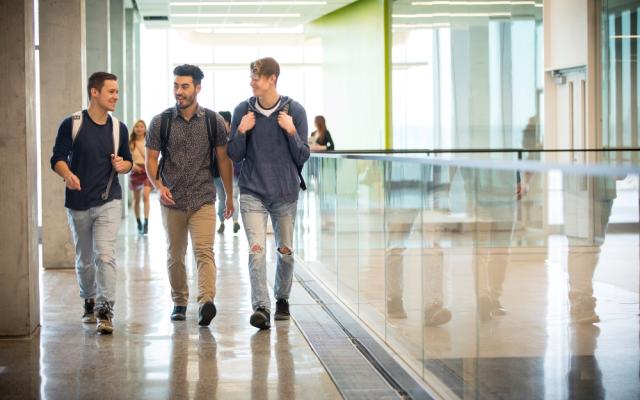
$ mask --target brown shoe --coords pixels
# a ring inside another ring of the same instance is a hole
[[[96,312],[97,316],[96,319],[97,324],[96,325],[96,331],[101,334],[110,334],[113,332],[112,315],[111,307],[107,304],[103,304],[98,308]]]

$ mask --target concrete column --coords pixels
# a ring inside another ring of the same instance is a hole
[[[26,336],[32,334],[39,324],[39,297],[37,211],[37,154],[35,122],[34,0],[0,1],[0,75],[5,93],[0,98],[0,119],[4,124],[0,148],[0,156],[4,164],[0,170],[0,185],[3,191],[0,206],[0,252],[2,259],[0,266],[0,303],[3,311],[0,320],[0,336]]]
[[[135,58],[135,54],[138,50],[136,47],[135,39],[136,19],[135,10],[128,7],[125,11],[125,46],[126,50],[125,59],[125,85],[127,90],[126,97],[127,101],[126,106],[126,110],[127,120],[125,121],[130,130],[133,128],[133,124],[138,118],[135,108],[137,100],[136,83],[137,79]]]
[[[110,2],[103,0],[86,0],[86,51],[87,61],[86,70],[88,76],[97,71],[103,71],[110,72],[111,68],[110,47]]]
[[[74,268],[75,249],[67,223],[67,216],[64,206],[65,186],[61,178],[51,170],[50,159],[60,123],[65,117],[85,107],[87,103],[85,61],[85,19],[84,0],[70,0],[62,2],[54,0],[40,0],[39,5],[40,31],[40,91],[41,118],[42,224],[43,262],[44,268]]]
[[[110,47],[110,72],[116,75],[118,79],[120,93],[119,100],[113,113],[121,121],[128,125],[128,117],[126,113],[128,100],[130,95],[125,73],[125,67],[126,63],[125,58],[125,13],[123,0],[109,0]],[[127,189],[127,177],[124,175],[117,175],[122,189],[122,217],[126,217],[129,193]]]
[[[141,100],[141,45],[140,41],[141,35],[140,31],[141,27],[141,21],[140,16],[138,13],[136,16],[136,21],[134,30],[135,54],[134,52],[135,62],[135,70],[134,74],[135,78],[135,94],[136,92],[135,101],[135,118],[137,119],[142,117]],[[147,124],[151,121],[147,121],[146,120]]]
[[[110,35],[110,52],[111,62],[109,71],[118,77],[120,92],[120,98],[116,106],[114,115],[126,124],[128,120],[126,113],[126,106],[129,96],[129,92],[125,74],[125,14],[123,0],[110,0],[109,13]]]

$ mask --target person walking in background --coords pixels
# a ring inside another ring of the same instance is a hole
[[[224,232],[225,228],[223,215],[224,211],[224,206],[226,203],[226,195],[224,189],[222,180],[218,172],[214,176],[214,181],[216,188],[216,192],[218,200],[217,213],[220,223],[217,232],[221,234]],[[234,204],[234,212],[232,216],[233,226],[233,232],[236,233],[240,230],[240,225],[238,222],[238,211],[239,213],[238,200],[239,192],[237,186],[237,181],[242,163],[233,163],[233,190],[234,196],[233,200]],[[227,137],[230,133],[231,113],[228,111],[220,111],[219,113],[223,118],[225,122],[225,126],[227,129]]]
[[[95,72],[89,78],[87,87],[90,103],[88,108],[63,120],[59,127],[50,162],[53,170],[64,179],[66,185],[65,198],[68,220],[75,246],[75,263],[76,275],[80,290],[80,297],[84,299],[83,323],[96,323],[96,331],[102,334],[113,333],[112,321],[116,290],[116,267],[115,248],[117,232],[120,224],[122,190],[116,175],[129,172],[132,166],[132,159],[127,142],[127,127],[108,113],[114,111],[119,97],[119,89],[116,75],[105,72]]]
[[[129,179],[129,189],[134,193],[133,204],[133,208],[137,223],[138,234],[148,234],[148,221],[150,206],[150,193],[152,189],[152,185],[146,174],[145,161],[145,137],[147,129],[144,120],[138,120],[134,125],[129,138],[129,146],[133,161],[133,165]],[[144,212],[144,222],[141,221],[140,214],[140,201],[142,193]]]
[[[197,99],[204,74],[198,66],[184,64],[174,68],[174,94],[176,105],[155,116],[151,121],[146,138],[146,160],[147,174],[160,195],[162,217],[167,237],[167,266],[174,307],[170,318],[174,321],[185,321],[189,295],[185,258],[189,234],[197,264],[198,282],[199,326],[208,326],[217,313],[214,301],[216,290],[216,268],[213,249],[215,226],[215,187],[213,181],[213,170],[217,164],[227,195],[225,218],[230,217],[234,210],[232,187],[232,166],[227,156],[227,136],[224,121],[220,115],[199,105]],[[162,157],[159,165],[158,158],[161,153]]]
[[[319,115],[315,117],[314,122],[316,129],[309,137],[309,144],[311,152],[316,152],[331,151],[335,148],[333,140],[330,133],[326,127],[325,117]]]
[[[265,246],[267,218],[271,218],[277,249],[277,266],[274,289],[276,304],[275,320],[286,320],[290,318],[288,299],[292,284],[294,260],[292,242],[299,190],[302,186],[300,171],[311,154],[307,142],[308,129],[305,109],[302,105],[288,97],[280,95],[276,89],[280,71],[279,63],[272,58],[263,58],[250,63],[250,83],[254,96],[240,103],[234,110],[228,152],[233,161],[243,163],[239,179],[241,216],[249,245],[249,266],[253,314],[250,318],[250,325],[260,329],[270,329],[270,301],[267,287]]]

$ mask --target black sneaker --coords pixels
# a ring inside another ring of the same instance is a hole
[[[236,233],[240,230],[240,224],[238,222],[234,222],[233,227],[233,232]]]
[[[250,317],[250,324],[255,327],[262,330],[270,328],[270,313],[263,307],[258,307]]]
[[[174,321],[182,321],[186,320],[186,313],[187,307],[185,306],[174,306],[174,308],[170,318]]]
[[[224,222],[221,222],[217,231],[217,233],[222,234],[224,232],[225,228]]]
[[[96,323],[96,319],[94,311],[95,304],[95,300],[93,299],[85,299],[84,302],[84,313],[82,317],[82,322],[85,323]]]
[[[274,316],[274,320],[290,320],[289,304],[287,300],[285,299],[278,299],[276,303],[276,310]]]
[[[213,302],[206,302],[200,306],[199,311],[199,319],[198,324],[201,326],[208,326],[217,313],[216,308]]]
[[[142,230],[142,234],[145,235],[149,234],[148,233],[148,221],[149,220],[145,219]]]

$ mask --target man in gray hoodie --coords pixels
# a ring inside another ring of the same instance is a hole
[[[273,225],[278,255],[274,291],[276,302],[275,320],[286,320],[290,317],[288,300],[291,289],[293,273],[293,231],[300,185],[299,171],[309,158],[310,150],[307,142],[308,132],[306,112],[302,105],[288,97],[279,95],[276,87],[280,70],[278,62],[272,58],[263,58],[250,63],[250,83],[254,96],[239,104],[234,110],[231,128],[231,136],[227,148],[228,155],[234,162],[243,162],[238,183],[240,190],[240,210],[250,248],[249,265],[253,314],[250,318],[250,324],[259,329],[270,329],[270,301],[267,287],[266,270],[266,225],[269,215]]]

